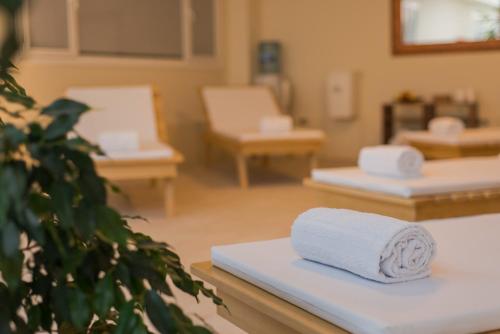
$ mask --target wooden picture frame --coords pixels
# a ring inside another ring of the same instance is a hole
[[[392,51],[394,55],[424,54],[433,53],[458,52],[478,51],[495,50],[500,50],[500,39],[495,40],[475,41],[448,43],[424,44],[405,44],[403,40],[403,28],[401,22],[401,0],[391,0],[392,5],[391,8],[392,42]]]

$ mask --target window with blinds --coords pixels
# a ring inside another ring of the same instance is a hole
[[[29,0],[27,11],[28,50],[67,50],[69,54],[80,56],[104,56],[185,60],[190,57],[215,57],[217,53],[217,31],[216,27],[217,13],[217,0],[47,0]]]

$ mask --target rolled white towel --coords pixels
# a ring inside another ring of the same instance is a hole
[[[358,165],[361,170],[368,174],[380,175],[384,176],[402,178],[412,178],[420,176],[424,160],[422,153],[416,149],[410,146],[386,145],[380,145],[382,146],[365,147],[360,152],[358,160]]]
[[[104,132],[98,135],[98,143],[102,150],[109,153],[114,152],[122,152],[139,151],[139,137],[137,133],[132,131],[119,131],[114,132]]]
[[[435,241],[427,230],[420,225],[405,222],[394,218],[342,209],[315,208],[307,211],[298,216],[292,227],[291,239],[293,247],[298,254],[305,259],[342,269],[372,280],[384,283],[394,283],[408,281],[423,278],[431,275],[430,264],[435,255],[436,248]]]
[[[260,119],[260,133],[283,133],[290,132],[293,128],[293,122],[291,117],[283,115],[281,116],[266,116]]]
[[[436,117],[429,122],[429,131],[433,134],[441,136],[456,136],[460,134],[464,131],[465,127],[464,122],[460,119],[453,117]]]

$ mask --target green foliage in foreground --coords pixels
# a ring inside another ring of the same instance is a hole
[[[221,300],[200,281],[195,281],[184,269],[179,258],[167,244],[155,241],[145,235],[133,232],[124,217],[107,205],[107,182],[97,174],[90,154],[100,154],[99,149],[74,132],[74,126],[89,108],[83,104],[62,98],[45,107],[38,107],[35,102],[15,80],[11,73],[14,69],[11,60],[19,47],[13,18],[21,5],[21,0],[0,0],[0,9],[9,14],[10,21],[6,23],[8,34],[0,48],[0,112],[4,118],[22,120],[28,111],[37,110],[36,118],[18,123],[1,122],[0,130],[0,333],[32,333],[38,331],[56,331],[62,333],[148,333],[143,321],[145,314],[160,333],[210,333],[208,329],[194,324],[174,302],[172,285],[197,298],[201,294],[211,299],[220,306]]]

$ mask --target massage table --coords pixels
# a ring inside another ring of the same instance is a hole
[[[424,163],[422,178],[408,179],[399,179],[369,175],[365,173],[356,167],[324,169],[314,169],[310,178],[303,181],[305,186],[317,190],[323,205],[330,207],[351,209],[359,211],[371,212],[411,221],[420,221],[430,219],[454,217],[479,214],[500,212],[500,157],[488,157],[484,158],[469,158],[429,161]]]
[[[99,135],[110,132],[131,131],[138,133],[140,145],[139,150],[118,152],[108,152],[105,157],[95,156],[96,167],[100,175],[112,181],[137,180],[160,180],[164,188],[164,198],[166,217],[172,216],[175,210],[174,197],[174,180],[177,176],[177,166],[183,162],[183,156],[168,144],[165,118],[161,109],[161,97],[151,86],[124,86],[122,87],[77,87],[69,88],[66,95],[75,100],[88,104],[93,110],[83,116],[76,130],[92,142],[98,142]]]
[[[324,140],[324,134],[321,130],[305,129],[297,129],[283,133],[259,133],[259,123],[262,118],[268,116],[280,116],[282,112],[271,91],[268,87],[255,86],[213,87],[208,86],[203,88],[201,93],[205,108],[208,127],[205,139],[207,146],[207,160],[209,160],[212,147],[217,147],[234,156],[238,173],[240,186],[244,189],[248,187],[247,157],[254,156],[304,155],[309,157],[311,169],[316,166],[316,156]]]
[[[438,245],[437,256],[432,264],[432,277],[404,283],[384,284],[368,280],[345,271],[302,259],[293,251],[289,238],[217,247],[212,250],[212,262],[197,263],[191,266],[192,273],[215,286],[219,295],[228,308],[218,307],[218,314],[249,333],[318,334],[354,333],[367,334],[416,334],[451,333],[458,334],[488,332],[500,333],[500,313],[500,267],[498,263],[500,227],[500,214],[487,215],[428,221],[423,223],[433,236]]]
[[[428,131],[405,131],[399,134],[395,140],[395,142],[408,144],[420,150],[427,159],[444,159],[464,157],[483,156],[490,156],[500,154],[500,128],[480,128],[478,129],[468,129],[458,136],[442,136],[433,134]]]

